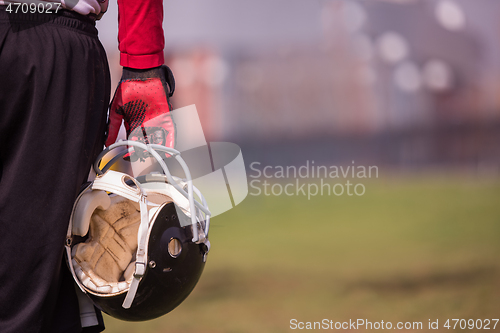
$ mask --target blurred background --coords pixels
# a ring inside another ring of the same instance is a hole
[[[172,68],[177,84],[173,102],[175,109],[195,103],[208,141],[230,141],[240,145],[247,166],[256,161],[269,166],[300,166],[311,160],[318,165],[378,165],[379,178],[366,180],[366,193],[362,196],[318,196],[310,200],[303,196],[249,196],[242,204],[214,219],[210,237],[213,246],[204,274],[192,295],[176,310],[162,318],[146,323],[130,324],[107,318],[108,332],[289,332],[291,319],[306,321],[365,319],[373,321],[417,321],[440,320],[440,330],[447,318],[469,319],[499,318],[500,298],[500,2],[495,0],[261,0],[245,1],[223,0],[165,1],[166,64]],[[106,48],[112,72],[114,90],[121,74],[117,44],[117,4],[111,4],[108,12],[98,24],[100,38]]]

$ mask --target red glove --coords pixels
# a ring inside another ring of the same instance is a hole
[[[170,114],[171,106],[169,100],[175,89],[175,81],[171,71],[167,66],[162,66],[145,70],[128,68],[124,67],[121,80],[117,88],[111,104],[108,126],[108,134],[106,146],[113,144],[116,140],[122,121],[124,122],[128,140],[138,141],[163,145],[174,149],[175,143],[175,125]],[[133,161],[150,156],[145,152],[140,152],[136,148],[133,153],[124,156]]]

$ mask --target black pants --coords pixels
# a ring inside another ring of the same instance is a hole
[[[82,183],[86,180],[91,162],[103,147],[107,109],[110,92],[109,70],[104,50],[98,39],[94,23],[91,19],[68,12],[53,14],[7,14],[4,6],[0,6],[0,332],[81,332],[76,296],[71,276],[67,274],[63,258],[64,242],[72,206]]]

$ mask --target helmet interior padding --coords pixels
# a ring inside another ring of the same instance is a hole
[[[111,205],[107,210],[96,209],[92,215],[90,223],[89,235],[86,241],[75,245],[72,250],[73,264],[75,268],[75,272],[86,287],[93,291],[101,293],[116,293],[128,288],[134,271],[135,255],[137,248],[137,234],[140,223],[140,209],[138,204],[123,197],[112,194],[110,195]]]

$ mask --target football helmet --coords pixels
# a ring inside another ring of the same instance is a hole
[[[79,288],[86,293],[97,307],[111,316],[122,320],[137,321],[148,320],[164,315],[179,305],[193,290],[202,273],[210,246],[208,235],[210,223],[210,212],[203,196],[193,185],[189,169],[177,150],[163,146],[133,141],[119,141],[106,148],[99,156],[93,166],[97,176],[79,195],[74,204],[67,233],[66,252],[69,268]],[[163,172],[134,177],[128,174],[110,170],[111,165],[134,148],[145,152],[159,163]],[[184,173],[185,179],[174,177],[158,152],[167,153],[179,163]],[[130,147],[114,157],[101,169],[99,165],[104,156],[114,149],[123,146]]]

